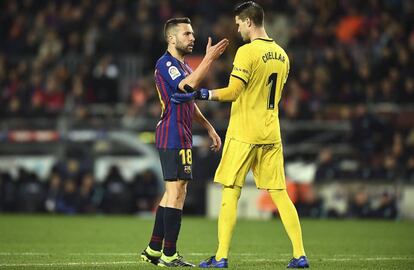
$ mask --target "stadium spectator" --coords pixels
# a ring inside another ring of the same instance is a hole
[[[73,179],[68,178],[63,181],[62,187],[62,192],[59,197],[56,204],[56,212],[70,215],[72,214],[76,214],[78,211],[77,207],[78,201],[78,189],[76,183],[77,182]]]
[[[104,180],[103,185],[104,192],[102,200],[101,205],[102,210],[106,213],[114,213],[118,214],[125,213],[131,213],[133,208],[132,193],[129,186],[128,186],[120,172],[119,167],[114,165],[115,166],[111,166],[107,175]]]
[[[78,189],[77,208],[78,213],[95,213],[100,202],[96,196],[96,192],[93,175],[90,173],[86,173],[82,176],[81,180],[80,185]]]
[[[324,148],[326,149],[323,149],[319,152],[317,168],[314,179],[315,182],[320,182],[329,181],[336,178],[338,175],[337,165],[333,159],[332,152],[332,150],[328,148]]]
[[[16,201],[17,210],[23,212],[40,212],[44,210],[44,203],[46,192],[44,185],[40,182],[38,177],[35,173],[28,171],[23,168],[19,168],[19,175],[17,180]]]
[[[49,212],[56,212],[57,208],[58,201],[60,198],[62,190],[62,185],[63,185],[61,176],[56,169],[52,169],[51,175],[49,180],[48,183],[48,189],[45,204],[45,209]]]
[[[149,212],[153,211],[159,199],[160,193],[158,182],[157,178],[153,171],[149,170],[145,170],[145,171],[141,173],[136,175],[132,184],[132,188],[134,193],[135,206],[135,210],[139,213],[140,212]]]
[[[394,196],[388,192],[384,192],[380,195],[379,204],[373,211],[372,214],[373,219],[374,218],[390,219],[394,219],[397,217],[398,213],[397,204],[395,196]]]
[[[16,199],[16,183],[14,182],[11,174],[6,172],[0,172],[0,207],[1,211],[9,212],[10,211],[15,211]]]
[[[308,187],[305,191],[305,192],[300,193],[300,197],[298,201],[297,201],[295,205],[297,209],[298,213],[301,217],[308,217],[315,218],[322,217],[323,215],[323,200],[318,195],[315,191],[315,190],[312,186],[308,186]]]
[[[350,201],[349,210],[349,214],[351,217],[360,218],[368,218],[372,216],[372,211],[370,197],[367,191],[365,190],[358,190],[353,196]]]

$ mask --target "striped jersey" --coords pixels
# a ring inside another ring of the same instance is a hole
[[[181,104],[175,104],[169,101],[173,93],[180,92],[178,86],[181,81],[193,71],[187,64],[180,61],[174,57],[167,51],[161,58],[157,61],[154,74],[156,87],[161,105],[162,109],[161,118],[156,127],[156,147],[159,149],[187,149],[192,147],[192,124],[194,109],[194,103],[193,101]]]

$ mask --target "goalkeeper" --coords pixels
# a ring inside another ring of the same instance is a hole
[[[222,200],[218,222],[218,248],[216,254],[198,265],[203,268],[227,268],[230,244],[234,227],[236,223],[237,203],[248,172],[252,168],[257,188],[267,190],[277,207],[282,221],[293,247],[293,257],[288,264],[287,268],[305,268],[310,267],[303,246],[301,228],[297,212],[286,191],[283,156],[283,152],[278,114],[278,106],[284,85],[287,79],[289,70],[289,60],[287,54],[273,39],[269,38],[263,26],[264,11],[256,2],[249,1],[241,4],[235,10],[235,22],[244,41],[251,42],[239,48],[236,54],[228,86],[224,88],[213,90],[201,89],[195,92],[182,94],[178,93],[172,95],[171,101],[178,104],[195,99],[225,102],[232,102],[231,115],[224,145],[221,161],[215,175],[214,181],[223,185],[222,194]]]

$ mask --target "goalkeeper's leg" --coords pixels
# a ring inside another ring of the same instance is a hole
[[[221,207],[220,210],[218,222],[218,249],[216,255],[216,260],[219,261],[223,258],[228,258],[229,249],[234,227],[236,223],[237,217],[237,207],[238,201],[240,197],[241,191],[241,187],[237,186],[227,187],[223,186]]]
[[[302,238],[302,233],[298,215],[295,207],[288,195],[286,190],[268,190],[271,196],[273,201],[276,205],[278,209],[282,222],[287,233],[292,243],[293,249],[293,258],[299,258],[305,255]]]

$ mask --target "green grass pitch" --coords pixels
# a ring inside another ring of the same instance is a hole
[[[145,247],[152,231],[153,219],[130,216],[48,216],[0,215],[0,269],[157,269],[157,267],[139,261],[137,253]],[[414,269],[414,222],[335,220],[302,220],[305,245],[312,269]],[[276,219],[271,221],[255,221],[239,220],[234,234],[229,262],[231,269],[284,269],[291,256],[291,246],[280,220]],[[217,221],[200,218],[184,218],[178,245],[181,254],[190,261],[195,263],[215,253],[216,245]]]

